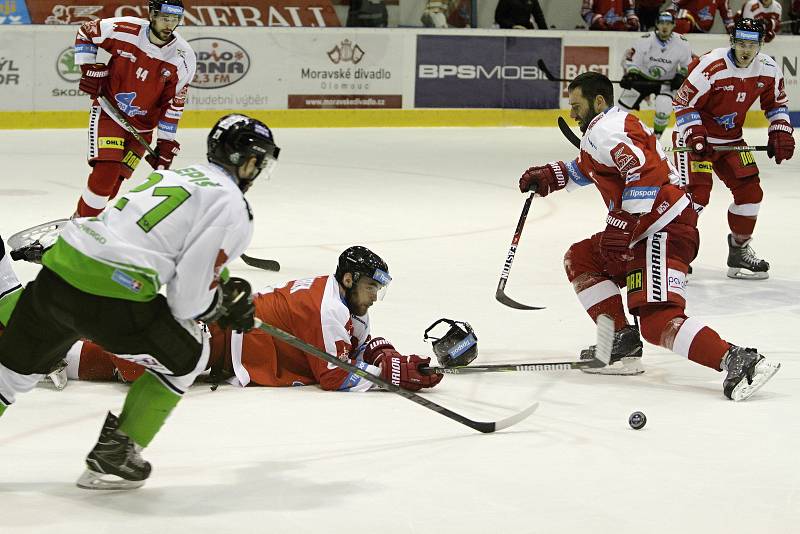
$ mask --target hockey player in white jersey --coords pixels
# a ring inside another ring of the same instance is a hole
[[[686,76],[692,53],[685,37],[673,32],[674,26],[673,14],[664,12],[659,15],[656,25],[656,31],[644,34],[637,39],[633,47],[627,50],[622,65],[625,72],[619,85],[624,89],[617,103],[626,110],[639,110],[641,102],[650,96],[655,94],[655,104],[654,133],[660,138],[667,126],[672,110],[672,102],[675,92],[681,85]]]
[[[782,12],[782,6],[778,0],[746,0],[742,7],[741,11],[736,14],[736,20],[745,19],[750,19],[761,20],[764,27],[764,42],[770,43],[780,31],[780,27]]]
[[[148,445],[197,375],[205,369],[209,356],[208,336],[195,320],[246,331],[254,327],[254,308],[249,284],[244,279],[227,278],[226,265],[241,255],[251,240],[253,229],[252,214],[243,194],[261,172],[271,173],[279,153],[270,130],[263,123],[242,115],[228,115],[219,120],[208,135],[208,163],[177,170],[153,172],[146,182],[119,199],[115,206],[96,218],[77,218],[66,225],[53,247],[45,252],[38,277],[23,290],[0,341],[0,414],[4,413],[19,393],[29,391],[61,359],[68,348],[80,338],[90,338],[124,358],[149,368],[131,387],[119,418],[109,412],[98,441],[86,459],[87,469],[77,482],[80,487],[91,489],[128,489],[142,486],[152,470],[139,452]],[[166,297],[158,292],[165,285]]]

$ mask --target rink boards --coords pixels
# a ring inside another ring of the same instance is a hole
[[[536,65],[541,58],[553,73],[569,78],[588,70],[601,71],[613,79],[621,78],[623,54],[641,34],[616,32],[392,29],[241,27],[209,27],[189,26],[179,29],[198,55],[197,73],[191,85],[183,127],[208,127],[222,113],[239,110],[264,118],[277,127],[368,126],[472,126],[511,125],[550,126],[566,106],[565,84],[547,81]],[[81,71],[74,63],[72,47],[77,26],[5,26],[0,34],[3,56],[0,60],[0,128],[83,127],[87,120],[87,96],[77,89]],[[799,102],[797,36],[781,36],[762,49],[776,59],[784,74],[790,103]],[[695,54],[728,44],[726,35],[693,35],[689,37]],[[757,106],[748,115],[748,126],[764,126],[766,122]]]

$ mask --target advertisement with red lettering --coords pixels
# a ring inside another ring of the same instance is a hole
[[[599,72],[607,76],[609,72],[609,47],[605,46],[563,46],[564,56],[562,77],[566,79],[571,80],[580,74],[588,71]],[[562,83],[562,95],[564,98],[568,97],[567,88],[567,83]]]
[[[182,24],[188,26],[257,26],[280,27],[340,27],[341,23],[330,0],[184,0],[185,13]],[[75,24],[104,18],[130,16],[144,18],[148,16],[147,2],[140,0],[112,0],[108,1],[94,0],[28,0],[27,4],[31,23],[56,25]]]

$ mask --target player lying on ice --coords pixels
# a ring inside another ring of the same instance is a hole
[[[376,254],[365,247],[354,246],[347,249],[340,255],[335,274],[291,281],[282,287],[254,295],[256,317],[340,358],[346,358],[362,369],[406,389],[414,391],[436,386],[443,375],[423,375],[418,367],[430,365],[430,358],[400,355],[383,337],[371,338],[368,310],[383,295],[390,280],[387,264]],[[259,330],[242,333],[210,324],[209,329],[211,337],[210,379],[215,382],[224,381],[237,386],[294,386],[318,384],[325,390],[342,391],[364,391],[376,388],[371,382],[339,368],[331,368],[325,361],[305,353]],[[141,365],[106,352],[98,344],[79,340],[67,353],[65,375],[70,379],[135,381],[145,370]]]
[[[236,113],[219,119],[207,137],[207,162],[179,170],[153,172],[145,183],[125,194],[114,207],[96,218],[76,218],[64,227],[55,244],[43,254],[41,272],[21,291],[4,253],[0,261],[0,282],[9,287],[0,289],[0,308],[7,326],[0,339],[0,415],[7,411],[19,393],[27,392],[62,359],[66,351],[79,339],[90,338],[148,368],[130,387],[120,416],[108,414],[98,441],[86,459],[87,468],[77,484],[88,489],[128,489],[142,486],[152,468],[139,452],[150,443],[195,377],[205,370],[210,354],[209,336],[199,327],[198,320],[247,332],[255,324],[250,286],[245,280],[233,278],[223,282],[225,266],[239,256],[249,244],[253,230],[253,216],[243,195],[263,169],[268,176],[280,154],[269,127],[258,121]],[[158,292],[165,287],[166,297]]]
[[[653,133],[633,115],[613,105],[613,87],[609,79],[599,73],[587,72],[576,77],[568,86],[571,117],[577,121],[583,134],[579,156],[570,162],[557,161],[529,168],[518,181],[521,192],[535,191],[542,198],[553,192],[593,184],[597,186],[608,209],[605,230],[570,246],[564,258],[564,267],[581,303],[594,321],[603,313],[614,318],[616,330],[610,367],[592,371],[607,374],[637,374],[643,372],[641,365],[642,345],[637,328],[628,325],[619,288],[627,287],[627,307],[640,317],[641,334],[649,342],[666,348],[688,359],[717,371],[726,371],[723,387],[725,396],[734,400],[745,400],[774,375],[780,365],[768,362],[757,350],[730,344],[704,323],[685,314],[686,272],[698,249],[697,214],[684,190],[678,186],[679,178]],[[581,359],[593,358],[593,347],[582,352]]]

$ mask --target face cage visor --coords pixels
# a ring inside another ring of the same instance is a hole
[[[388,273],[378,268],[377,267],[370,278],[379,283],[379,288],[372,285],[367,286],[368,290],[375,293],[377,301],[382,301],[388,291],[388,287],[392,279]],[[353,274],[354,286],[364,273],[356,272]]]

